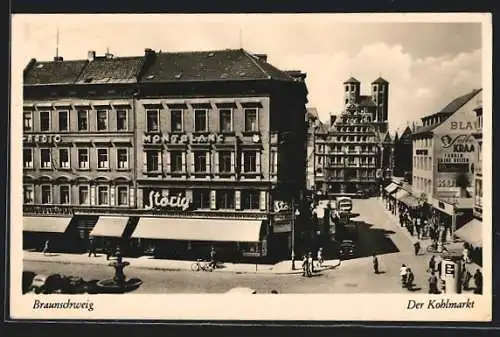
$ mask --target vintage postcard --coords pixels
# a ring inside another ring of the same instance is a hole
[[[8,231],[10,254],[10,319],[71,320],[261,320],[491,321],[492,311],[492,170],[492,27],[490,14],[351,14],[69,15],[13,15],[10,194],[11,215]]]

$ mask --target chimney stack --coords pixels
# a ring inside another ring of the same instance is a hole
[[[93,61],[95,59],[96,53],[95,51],[89,51],[88,54],[88,61]]]
[[[57,56],[55,57],[54,58],[54,62],[62,62],[63,61],[63,57],[61,56]]]
[[[268,58],[267,54],[255,54],[255,56],[259,58],[261,60],[265,62],[267,62],[267,58]]]

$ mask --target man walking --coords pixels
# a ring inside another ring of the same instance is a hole
[[[89,256],[90,258],[93,253],[94,257],[98,257],[97,256],[95,249],[95,243],[93,238],[91,236],[89,239],[88,258]]]
[[[211,247],[210,256],[210,264],[213,269],[216,269],[216,252],[214,247]]]
[[[475,285],[474,294],[482,294],[483,277],[481,272],[478,268],[473,276]]]
[[[420,250],[420,242],[417,240],[414,244],[414,248],[415,256],[417,256]]]
[[[308,260],[306,255],[304,253],[303,258],[302,265],[303,273],[303,277],[308,276],[308,269],[309,271],[308,264]]]
[[[439,294],[438,287],[438,279],[434,272],[431,272],[431,276],[429,278],[429,294]]]
[[[428,272],[432,273],[430,274],[434,273],[436,265],[435,257],[433,254],[431,258],[429,261],[428,268]]]
[[[400,274],[402,286],[404,288],[406,285],[407,272],[407,268],[405,264],[402,264],[401,268],[400,269]]]
[[[43,253],[45,255],[47,255],[49,252],[49,244],[50,244],[49,240],[46,240],[44,244]]]
[[[373,254],[373,265],[374,273],[377,274],[379,273],[379,268],[378,259],[376,255],[377,254]]]
[[[317,258],[318,268],[321,268],[323,264],[324,260],[323,255],[323,249],[321,246],[318,250],[317,254]]]
[[[414,279],[414,275],[411,269],[409,268],[408,267],[407,271],[406,288],[411,291],[413,288]]]

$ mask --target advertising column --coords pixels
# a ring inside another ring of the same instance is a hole
[[[460,283],[461,268],[461,264],[459,263],[459,259],[450,257],[444,257],[442,263],[441,278],[444,283],[444,293],[449,294],[456,294],[461,292]]]

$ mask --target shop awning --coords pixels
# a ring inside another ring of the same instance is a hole
[[[235,220],[213,219],[185,219],[163,218],[152,218],[144,217],[140,219],[136,228],[131,238],[156,239],[197,241],[212,241],[235,242],[259,242],[260,238],[261,220]]]
[[[104,216],[100,216],[96,224],[90,234],[90,236],[107,237],[120,237],[122,236],[129,219],[128,217],[120,217]]]
[[[399,201],[401,201],[402,198],[409,196],[409,193],[406,191],[402,189],[399,190],[394,194],[394,198]]]
[[[389,185],[385,187],[385,191],[390,194],[391,193],[393,193],[398,187],[398,185],[394,183],[390,183]]]
[[[419,202],[418,199],[411,195],[408,195],[401,198],[400,201],[401,202],[407,206],[410,207],[417,207],[419,206]]]
[[[482,247],[482,222],[477,219],[473,219],[463,226],[456,231],[455,230],[455,235],[465,241],[477,247]]]
[[[30,232],[39,232],[60,233],[64,233],[69,225],[72,219],[71,217],[41,217],[23,217],[23,231]]]

